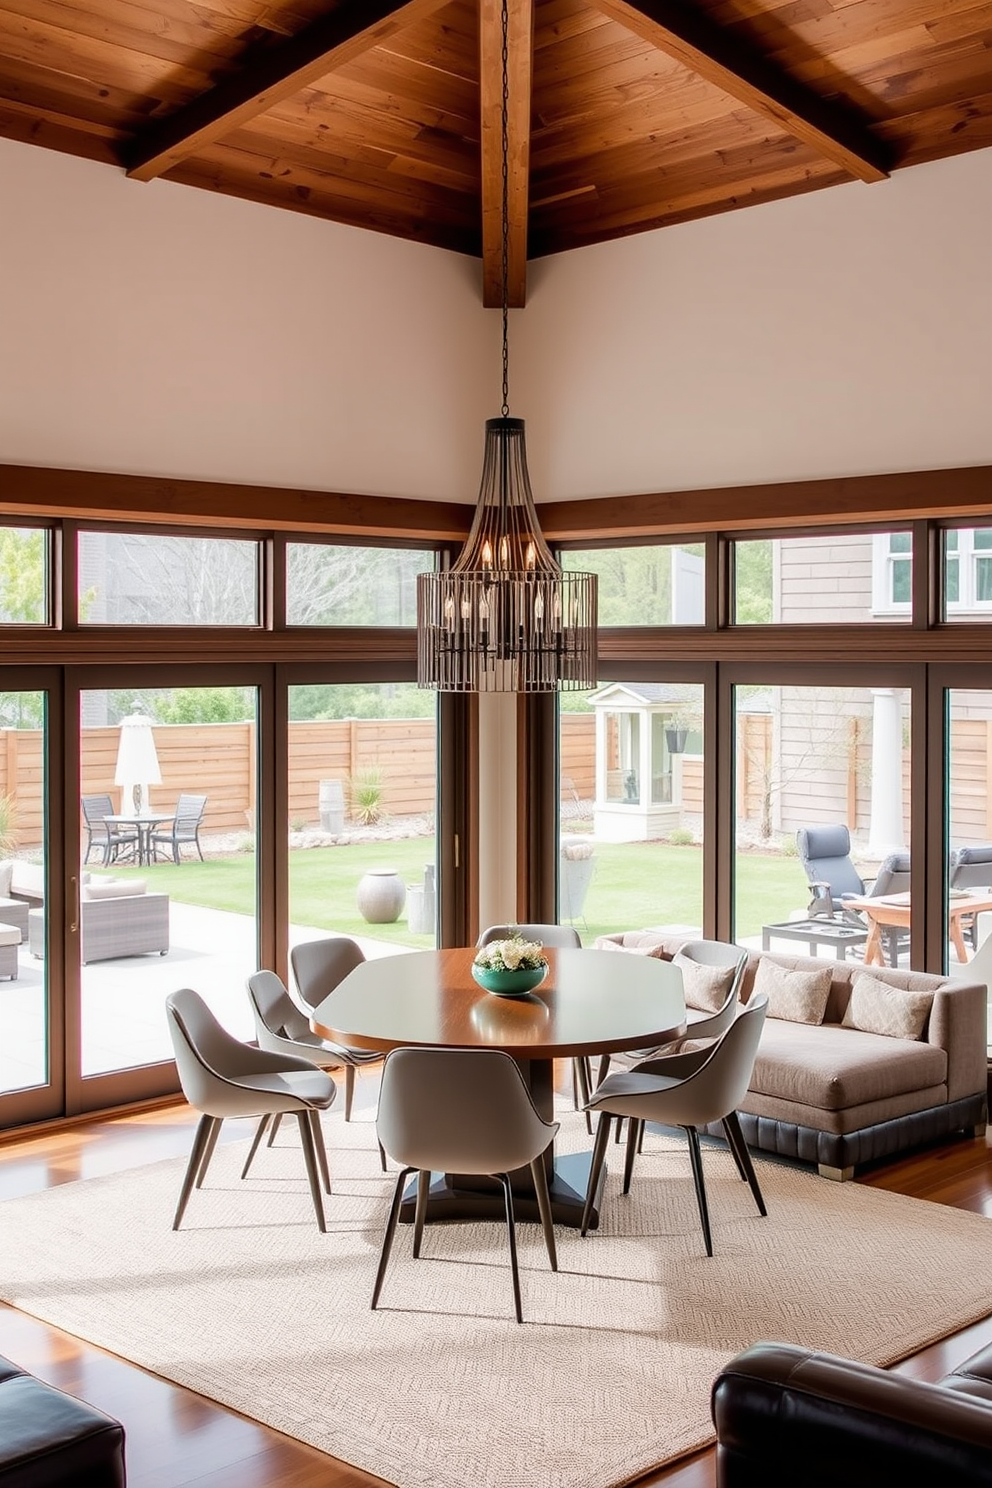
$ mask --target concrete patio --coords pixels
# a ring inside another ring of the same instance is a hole
[[[173,1058],[164,1012],[164,999],[172,990],[189,985],[202,995],[224,1026],[237,1038],[253,1039],[254,1028],[245,987],[246,977],[257,968],[255,922],[250,917],[174,902],[170,906],[170,950],[166,955],[148,954],[95,962],[82,967],[82,1072],[86,1076]],[[0,1093],[29,1088],[46,1081],[44,964],[30,954],[26,941],[18,950],[19,975],[16,981],[0,981]],[[404,953],[405,948],[368,937],[358,939],[367,958]],[[325,937],[330,932],[313,927],[290,925],[291,944]]]

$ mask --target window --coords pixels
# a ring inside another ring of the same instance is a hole
[[[377,547],[307,543],[289,543],[286,550],[287,624],[303,626],[413,626],[416,622],[416,580],[418,573],[434,571],[434,552]]]
[[[259,621],[258,543],[248,540],[85,530],[78,539],[78,622],[97,625],[256,626]]]
[[[672,544],[567,551],[560,556],[565,571],[593,572],[598,575],[598,619],[600,627],[691,625],[703,625],[705,618],[705,560],[703,544]]]
[[[0,624],[45,624],[49,622],[50,608],[48,589],[49,557],[49,534],[44,528],[0,527]]]
[[[909,531],[874,535],[872,542],[873,561],[872,576],[872,610],[877,615],[910,613],[912,602],[912,535]]]
[[[992,528],[962,528],[946,530],[943,534],[943,554],[944,616],[946,620],[974,619],[992,614]]]

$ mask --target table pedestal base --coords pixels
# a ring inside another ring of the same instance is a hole
[[[427,1208],[427,1222],[466,1220],[485,1218],[503,1221],[505,1217],[503,1193],[499,1184],[482,1176],[432,1173]],[[575,1228],[580,1228],[591,1164],[591,1151],[555,1156],[553,1173],[548,1175],[553,1222]],[[529,1172],[523,1170],[514,1176],[512,1184],[514,1216],[516,1221],[540,1223],[540,1215]],[[413,1223],[417,1186],[415,1178],[405,1192],[400,1211],[400,1223]],[[590,1228],[598,1228],[599,1205],[606,1172],[605,1164],[592,1211]]]

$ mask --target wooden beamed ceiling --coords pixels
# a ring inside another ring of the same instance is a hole
[[[0,0],[0,135],[106,162],[144,183],[160,177],[468,253],[481,258],[484,303],[501,303],[503,238],[501,0],[24,0]],[[992,144],[992,0],[526,0],[508,0],[507,175],[507,289],[511,306],[525,303],[527,259],[844,182],[878,183],[893,170]]]

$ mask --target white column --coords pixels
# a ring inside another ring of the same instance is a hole
[[[894,689],[872,689],[873,713],[870,820],[868,850],[873,855],[881,858],[892,852],[905,849],[903,818],[903,755],[901,691]]]
[[[516,695],[508,693],[479,694],[479,928],[494,924],[513,923],[516,918],[516,808],[517,776]]]

